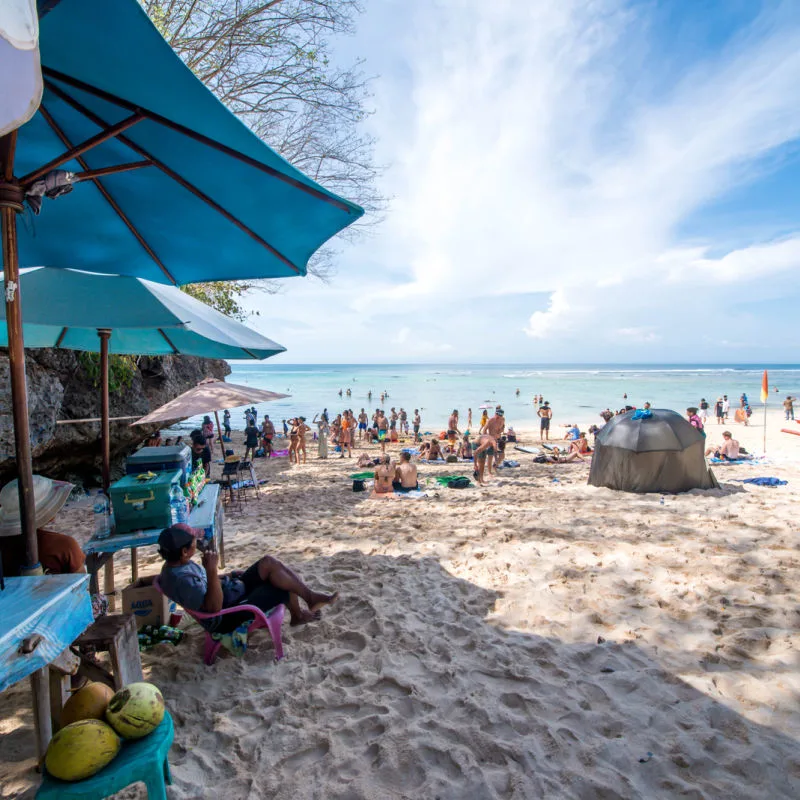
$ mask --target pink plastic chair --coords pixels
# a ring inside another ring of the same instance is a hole
[[[192,618],[199,622],[203,620],[238,612],[250,612],[254,617],[248,629],[248,633],[261,628],[267,628],[271,635],[275,652],[275,662],[280,661],[284,656],[281,635],[281,628],[285,612],[285,605],[280,604],[266,613],[257,607],[250,605],[243,605],[227,608],[215,613],[208,613],[186,609],[185,610]],[[213,665],[222,645],[221,641],[215,640],[210,632],[205,630],[204,663],[209,666]],[[161,589],[157,576],[153,581],[153,585],[161,594],[168,595]]]

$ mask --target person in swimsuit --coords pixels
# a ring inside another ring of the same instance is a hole
[[[490,434],[482,434],[478,439],[475,447],[473,451],[473,457],[475,469],[473,474],[475,478],[480,485],[484,485],[484,474],[488,458],[491,474],[491,460],[494,455],[496,447],[496,441]]]
[[[268,415],[265,415],[262,425],[262,445],[264,449],[265,457],[269,458],[273,452],[272,443],[275,433],[274,426]]]
[[[389,455],[382,455],[381,462],[375,469],[374,474],[374,490],[376,494],[382,494],[394,492],[392,484],[395,475],[395,471],[391,464],[391,460]]]
[[[404,408],[401,408],[399,414],[400,432],[408,435],[408,417],[407,412],[405,412]]]
[[[414,410],[413,426],[414,438],[414,442],[416,443],[421,441],[420,435],[421,419],[420,414],[418,409]]]
[[[488,411],[484,408],[482,414],[480,421],[480,426],[479,431],[482,432],[484,428],[488,421]]]
[[[537,413],[540,418],[540,441],[549,440],[549,433],[552,416],[552,409],[550,408],[549,401],[545,401],[543,405],[539,408]]]
[[[432,438],[427,448],[426,458],[430,461],[436,461],[440,459],[444,460],[444,457],[442,453],[438,439]]]
[[[400,461],[395,470],[395,476],[392,484],[394,491],[405,492],[413,491],[419,489],[418,480],[417,467],[411,461],[411,454],[405,451],[401,451],[400,456]]]
[[[306,417],[298,417],[297,434],[296,457],[298,464],[300,453],[302,453],[303,463],[305,464],[307,459],[305,434],[311,429],[306,424]]]
[[[457,453],[458,458],[469,460],[473,459],[473,449],[469,438],[469,434],[465,433]]]
[[[259,432],[254,423],[250,419],[244,432],[245,440],[244,438],[245,450],[244,459],[245,461],[253,459],[259,444]]]
[[[299,442],[299,421],[296,417],[289,420],[289,462],[299,463],[298,455],[297,451]]]
[[[447,437],[450,444],[450,449],[455,454],[457,438],[460,434],[458,427],[459,418],[458,410],[454,409],[448,420],[448,424]]]
[[[382,409],[379,409],[376,424],[381,451],[382,454],[385,454],[386,441],[389,424],[387,418]]]
[[[467,430],[469,432],[472,428],[472,409],[468,408]]]
[[[361,441],[363,436],[367,430],[368,416],[366,413],[364,408],[362,407],[361,411],[358,417],[358,421],[359,441]]]
[[[340,458],[344,458],[347,450],[348,457],[352,457],[351,442],[351,423],[350,412],[346,410],[343,414],[342,419],[339,440],[341,452],[340,453]]]

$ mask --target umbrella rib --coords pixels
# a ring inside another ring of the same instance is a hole
[[[19,179],[19,183],[26,188],[51,171],[72,160],[100,144],[118,135],[144,119],[144,115],[138,112],[112,126],[105,126],[101,132],[79,144],[71,147],[64,153]]]
[[[144,158],[149,160],[163,172],[188,191],[207,204],[274,255],[278,259],[289,267],[297,274],[301,274],[301,270],[279,251],[223,207],[157,158],[125,136],[121,135],[116,138]],[[46,80],[47,87],[57,96],[99,126],[108,126],[104,120],[61,89]]]
[[[60,348],[61,345],[68,331],[68,327],[64,326],[62,329],[57,339],[55,344],[55,348]]]
[[[171,283],[176,286],[177,282],[160,259],[119,206],[97,177],[90,178],[104,198],[137,240],[150,257],[158,266]],[[45,119],[65,146],[71,147],[69,140],[42,103],[39,109]],[[78,156],[77,161],[86,172],[91,170],[82,156]]]
[[[172,350],[174,355],[178,355],[179,351],[172,342],[166,334],[162,328],[157,328],[158,332],[165,340]]]
[[[322,190],[309,185],[278,170],[262,163],[246,155],[147,109],[141,109],[128,101],[56,70],[42,65],[43,75],[53,78],[82,91],[126,109],[140,111],[150,120],[204,144],[228,155],[345,211],[351,214],[355,213],[353,208],[342,200],[332,197]],[[45,82],[52,87],[49,81]]]
[[[72,182],[74,183],[120,173],[134,170],[150,166],[154,166],[151,161],[147,160],[133,162],[102,168],[85,170],[79,173],[75,173]]]

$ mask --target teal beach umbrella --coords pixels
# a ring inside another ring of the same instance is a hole
[[[101,353],[101,439],[104,489],[108,490],[110,467],[108,353],[139,355],[180,354],[211,358],[236,359],[264,359],[285,351],[284,347],[220,313],[176,288],[140,279],[50,268],[23,270],[18,280],[26,299],[23,332],[27,347],[43,347],[97,352]],[[6,330],[0,330],[0,346],[8,346]]]
[[[38,568],[24,356],[19,266],[45,266],[133,276],[175,286],[200,281],[286,277],[306,274],[308,259],[325,242],[364,213],[361,208],[329,192],[282,159],[218,101],[169,47],[136,0],[37,0],[42,91],[41,105],[28,122],[0,137],[0,217],[13,415],[22,525],[27,541],[27,568],[34,573]],[[13,62],[0,61],[1,87],[16,73]],[[19,59],[16,49],[2,48],[0,58]],[[30,114],[22,107],[9,118],[23,120]]]

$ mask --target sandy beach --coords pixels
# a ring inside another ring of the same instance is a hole
[[[795,798],[800,796],[800,660],[798,656],[800,561],[800,438],[781,433],[783,415],[774,410],[768,421],[768,464],[714,468],[722,488],[673,496],[620,494],[587,486],[588,464],[535,465],[530,456],[508,450],[522,465],[499,473],[487,486],[454,491],[434,484],[436,474],[471,473],[466,465],[420,466],[425,499],[377,500],[351,490],[355,459],[318,461],[309,436],[309,464],[291,467],[285,458],[256,462],[259,475],[268,479],[260,500],[225,518],[227,568],[244,568],[265,552],[290,563],[313,585],[341,594],[316,625],[282,629],[287,658],[275,665],[268,635],[258,631],[243,659],[225,655],[210,669],[201,662],[202,631],[184,616],[188,637],[177,647],[165,645],[141,654],[146,677],[161,688],[176,724],[170,797],[293,800],[548,798]],[[0,798],[33,797],[37,785],[28,684],[24,681],[0,696]],[[75,507],[61,513],[58,527],[85,540],[92,511]],[[729,426],[750,451],[760,451],[763,428]],[[770,489],[737,482],[763,474],[786,479],[789,485]],[[161,569],[154,547],[139,553],[143,575]],[[118,586],[130,579],[126,557],[117,562]],[[718,442],[723,428],[710,424],[709,442]],[[117,796],[146,797],[142,786]],[[535,445],[539,438],[528,430],[521,440]]]

